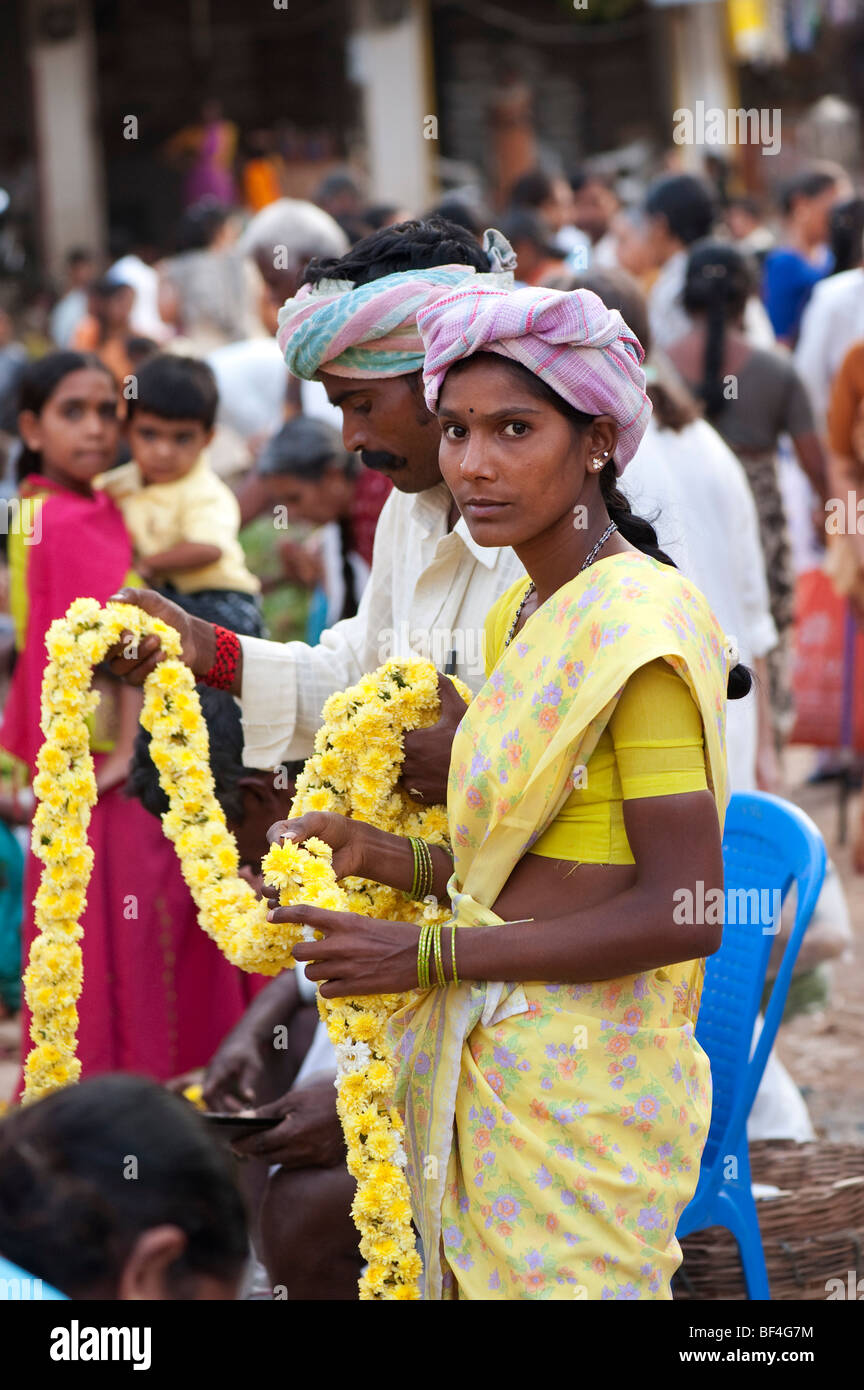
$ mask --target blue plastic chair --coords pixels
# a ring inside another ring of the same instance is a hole
[[[819,830],[799,808],[775,796],[755,792],[733,794],[727,811],[723,844],[726,915],[721,948],[708,959],[696,1036],[710,1058],[713,1087],[712,1117],[696,1192],[678,1222],[678,1238],[707,1227],[722,1226],[730,1230],[738,1242],[749,1299],[771,1299],[751,1179],[746,1124],[782,1015],[797,954],[822,886],[826,869],[826,850]],[[795,921],[772,989],[760,1036],[751,1056],[751,1045],[771,950],[779,925],[779,908],[793,883],[798,887]],[[751,895],[758,889],[758,903]]]

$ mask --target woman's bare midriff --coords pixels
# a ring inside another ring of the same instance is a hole
[[[494,911],[507,922],[539,917],[548,919],[565,916],[569,913],[596,907],[630,888],[636,880],[636,865],[607,865],[554,859],[529,853],[520,860],[494,905]]]

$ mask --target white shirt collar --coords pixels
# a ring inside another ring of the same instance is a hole
[[[413,495],[415,522],[427,538],[436,530],[440,538],[447,534],[447,520],[452,500],[450,493],[443,481],[434,487]],[[489,570],[495,568],[501,548],[480,546],[473,540],[464,518],[460,516],[453,530],[475,560]]]

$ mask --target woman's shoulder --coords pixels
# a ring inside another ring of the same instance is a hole
[[[665,625],[673,612],[680,614],[682,609],[696,616],[696,609],[702,617],[711,616],[711,610],[703,593],[688,575],[675,565],[666,563],[640,551],[622,553],[615,557],[621,563],[609,568],[605,599],[617,598],[641,607],[643,620]],[[625,563],[628,556],[631,564]]]

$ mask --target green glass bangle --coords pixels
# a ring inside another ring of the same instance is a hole
[[[455,950],[455,933],[456,929],[455,924],[451,927],[451,950],[452,972],[452,983],[458,986],[460,982],[457,974]]]
[[[442,988],[446,986],[446,977],[444,973],[441,941],[442,923],[436,923],[434,929],[433,941],[435,960],[435,964],[438,986]]]
[[[426,879],[422,896],[425,897],[431,892],[434,878],[434,871],[430,848],[425,840],[421,840],[422,853],[426,867]]]
[[[431,933],[434,923],[424,922],[422,926],[418,946],[418,989],[427,990],[431,987],[429,966],[430,962]]]
[[[414,861],[414,870],[410,895],[414,900],[422,901],[427,897],[431,889],[434,877],[434,871],[429,847],[420,837],[408,837],[411,844]]]
[[[407,841],[411,846],[411,852],[414,856],[414,876],[411,882],[411,897],[417,897],[417,890],[419,882],[419,857],[418,840],[411,834]]]

